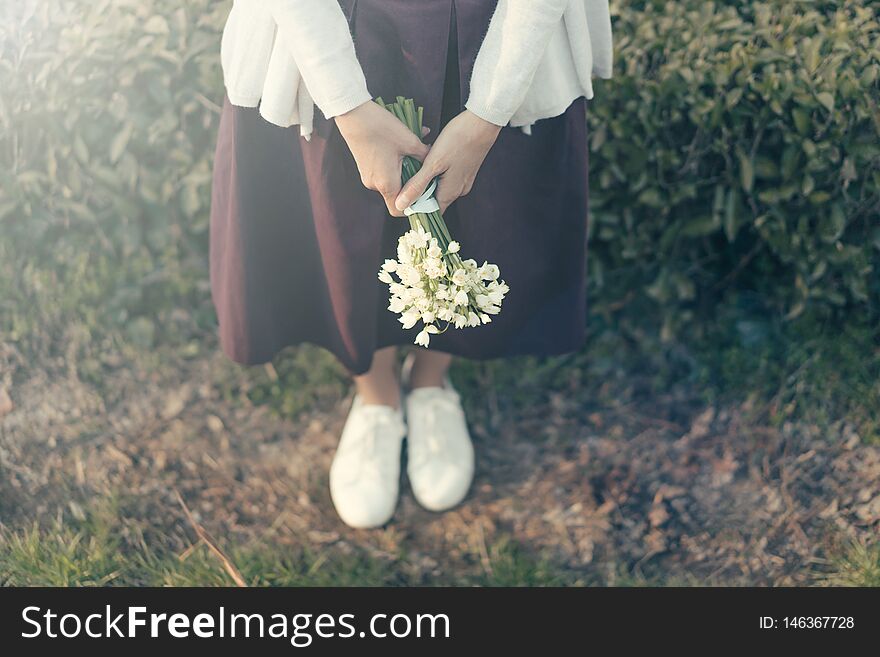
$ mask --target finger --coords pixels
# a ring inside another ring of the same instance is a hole
[[[388,213],[393,217],[403,217],[404,215],[402,211],[397,209],[394,203],[397,199],[397,196],[400,191],[400,182],[395,185],[383,185],[377,190],[388,208]]]
[[[429,127],[425,126],[423,126],[422,129],[422,138],[426,137],[430,132],[431,131]]]
[[[399,176],[393,169],[389,171],[387,176],[381,176],[381,180],[376,189],[383,198],[390,213],[395,216],[400,216],[394,204],[394,202],[401,189],[401,184]]]
[[[457,200],[462,195],[453,191],[462,189],[451,176],[448,171],[445,175],[440,177],[435,193],[435,197],[440,207],[441,214],[445,212],[449,206]]]
[[[376,191],[382,196],[390,214],[396,217],[404,216],[402,212],[395,207],[395,201],[401,189],[401,184],[399,174],[391,170],[388,176],[381,176],[379,184],[376,185]]]
[[[402,154],[413,156],[421,162],[424,162],[427,157],[430,148],[411,132],[407,132],[407,136],[403,148]]]
[[[445,213],[449,206],[457,200],[457,198],[441,197],[437,197],[437,199],[440,209],[441,214]]]
[[[422,194],[436,174],[434,173],[435,167],[429,156],[425,161],[421,168],[403,187],[396,199],[395,205],[397,209],[402,210],[408,207]]]
[[[383,195],[383,198],[386,204],[389,214],[394,217],[404,217],[405,215],[402,211],[398,210],[395,206],[396,195],[393,194],[389,195]]]

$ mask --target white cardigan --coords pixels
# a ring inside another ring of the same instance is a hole
[[[267,121],[283,127],[299,124],[302,135],[308,138],[312,131],[315,104],[327,118],[340,115],[371,99],[345,16],[336,0],[236,0],[222,34],[221,59],[227,96],[235,106],[256,107]],[[465,107],[493,124],[522,127],[527,133],[534,121],[559,115],[578,97],[593,98],[592,75],[609,78],[612,72],[612,41],[608,0],[499,0],[476,59],[471,78],[471,91]]]

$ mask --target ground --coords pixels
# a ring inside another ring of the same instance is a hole
[[[334,515],[327,484],[328,469],[351,397],[345,378],[330,357],[306,346],[263,368],[241,368],[222,357],[209,335],[194,344],[137,352],[122,343],[93,345],[73,332],[68,348],[35,368],[11,343],[0,344],[0,429],[0,576],[8,584],[230,584],[237,579],[248,584],[690,584],[880,584],[880,556],[873,546],[880,517],[880,447],[863,439],[850,422],[770,422],[754,400],[708,404],[695,383],[652,391],[634,374],[612,376],[577,357],[459,365],[452,379],[465,394],[477,455],[477,474],[470,496],[457,509],[439,515],[420,509],[403,479],[400,504],[391,523],[379,530],[349,530]]]

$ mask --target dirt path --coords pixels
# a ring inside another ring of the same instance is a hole
[[[179,490],[202,524],[226,545],[259,541],[310,546],[317,550],[360,551],[394,562],[405,549],[408,579],[429,583],[443,572],[478,573],[492,568],[491,549],[509,539],[570,577],[600,583],[619,582],[621,573],[750,584],[790,584],[810,582],[830,551],[851,539],[863,541],[876,534],[880,517],[880,448],[863,445],[843,422],[830,436],[810,427],[787,425],[778,429],[746,422],[748,408],[661,408],[633,403],[608,410],[586,408],[559,395],[502,414],[474,412],[473,425],[479,465],[473,492],[461,507],[439,516],[419,509],[405,484],[394,521],[382,531],[356,531],[345,528],[333,513],[327,489],[327,471],[350,399],[337,399],[318,411],[285,420],[266,406],[251,405],[244,396],[226,398],[230,378],[249,376],[216,354],[149,368],[109,367],[98,388],[63,366],[54,379],[41,371],[24,372],[20,362],[15,386],[6,388],[13,405],[0,419],[0,521],[13,528],[31,526],[33,519],[82,514],[97,497],[112,496],[124,500],[124,509],[168,549],[184,551],[192,539],[173,492]],[[7,367],[16,367],[7,351]]]

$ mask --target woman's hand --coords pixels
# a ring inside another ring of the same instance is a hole
[[[346,113],[335,117],[336,124],[354,157],[364,186],[381,193],[392,216],[405,216],[394,204],[401,189],[401,173],[403,156],[410,155],[421,161],[425,159],[429,150],[402,122],[388,111],[371,100]]]
[[[481,118],[466,109],[449,122],[440,133],[424,159],[421,170],[408,181],[401,191],[394,204],[400,211],[412,204],[423,192],[435,176],[440,176],[435,196],[443,213],[454,200],[469,193],[482,163],[502,128]]]

